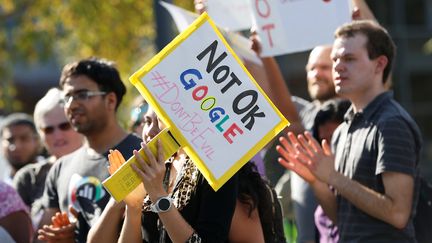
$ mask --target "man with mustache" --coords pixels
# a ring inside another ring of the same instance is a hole
[[[17,172],[26,165],[38,162],[41,157],[39,156],[42,146],[34,123],[32,117],[24,113],[12,113],[5,118],[0,125],[0,130],[1,148],[6,160],[10,166],[10,172],[4,180],[8,184],[13,185],[13,179]]]

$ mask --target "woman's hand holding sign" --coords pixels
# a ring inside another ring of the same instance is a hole
[[[149,161],[144,161],[144,158],[137,152],[139,151],[134,151],[134,155],[136,158],[141,168],[131,163],[131,165],[135,172],[139,175],[142,180],[145,187],[146,188],[151,200],[154,202],[160,197],[168,195],[166,191],[163,186],[163,181],[165,174],[166,167],[165,166],[165,160],[163,154],[163,149],[162,144],[159,139],[157,142],[157,159],[153,154],[148,146],[144,143],[141,144],[144,151]]]

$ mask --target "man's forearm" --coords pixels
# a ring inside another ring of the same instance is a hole
[[[314,191],[314,193],[317,199],[319,204],[323,209],[325,213],[332,221],[332,222],[336,224],[337,220],[337,207],[335,194],[332,192],[327,184],[320,181],[316,181],[311,185]]]
[[[401,185],[398,190],[402,193],[408,193],[403,197],[407,198],[405,202],[401,202],[400,198],[392,197],[388,195],[379,193],[337,172],[335,172],[330,178],[329,184],[335,188],[339,194],[361,210],[371,216],[388,223],[398,228],[404,228],[409,217],[412,199],[412,194],[409,189],[403,187],[409,185],[409,183],[404,183],[404,186]]]

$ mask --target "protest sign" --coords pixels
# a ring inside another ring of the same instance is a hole
[[[249,39],[235,32],[229,31],[222,31],[223,34],[229,44],[234,50],[236,54],[240,56],[244,60],[262,66],[262,62],[250,48],[250,43]],[[172,17],[177,27],[180,32],[184,31],[199,15],[195,13],[186,10],[177,6],[161,1],[160,4],[165,7]]]
[[[159,4],[165,8],[170,14],[174,21],[179,32],[182,32],[188,28],[189,26],[199,15],[193,12],[188,11],[182,8],[172,4],[166,2],[160,1]]]
[[[256,26],[256,30],[262,41],[262,57],[274,56],[307,50],[312,48],[318,45],[329,44],[333,43],[333,34],[337,27],[347,22],[351,21],[350,9],[348,0],[330,0],[326,1],[320,0],[313,1],[307,0],[283,0],[279,1],[265,0],[252,0],[253,25]]]
[[[150,61],[129,78],[130,80],[153,108],[159,117],[169,128],[174,137],[193,161],[214,190],[218,190],[227,180],[286,126],[288,122],[275,107],[247,71],[210,18],[205,12],[187,29],[178,36]]]
[[[211,0],[207,2],[207,11],[210,16],[218,26],[223,28],[229,31],[247,30],[251,28],[252,24],[251,16],[252,12],[251,4],[250,0],[238,0],[234,1],[230,0]]]
[[[135,156],[132,156],[110,177],[103,181],[103,185],[111,195],[116,201],[120,201],[138,186],[142,181],[140,177],[135,172],[130,165],[133,163],[139,167],[139,165],[136,160]],[[157,154],[157,141],[160,140],[164,147],[163,155],[166,160],[178,150],[180,146],[175,140],[170,133],[168,129],[164,129],[147,144],[150,150],[153,154]],[[146,162],[147,158],[143,149],[141,149],[137,152],[143,157]]]

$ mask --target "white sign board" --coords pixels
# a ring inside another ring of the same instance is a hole
[[[252,12],[252,9],[250,0],[207,0],[207,11],[210,16],[215,22],[218,26],[230,31],[247,30],[251,28],[252,24],[251,16]]]
[[[255,64],[262,65],[262,62],[250,48],[250,40],[235,32],[229,31],[224,31],[223,34],[226,39],[230,45],[239,56],[244,60],[255,63]],[[180,32],[184,31],[199,15],[195,13],[186,10],[177,6],[164,2],[160,2],[161,5],[166,8],[172,17],[177,27]]]
[[[351,21],[350,9],[348,0],[253,0],[249,0],[252,2],[253,16],[253,22],[262,41],[262,56],[267,57],[308,50],[318,45],[329,44],[333,43],[333,34],[337,27],[343,24]]]
[[[205,12],[186,30],[131,77],[131,81],[155,110],[158,115],[170,129],[175,138],[198,167],[211,186],[216,190],[225,182],[288,124],[286,120],[259,87],[234,53],[208,16]]]

